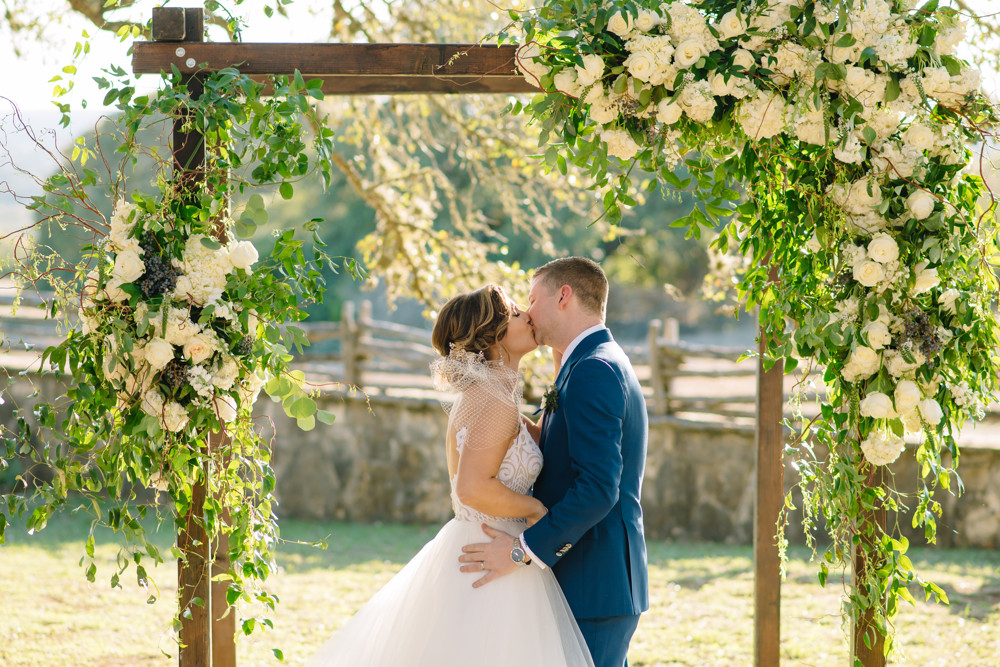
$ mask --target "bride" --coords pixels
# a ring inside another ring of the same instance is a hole
[[[432,333],[432,343],[442,357],[431,364],[436,387],[458,394],[448,413],[447,460],[454,516],[427,545],[306,663],[344,667],[510,667],[593,667],[591,656],[551,569],[534,566],[515,542],[510,556],[523,567],[485,587],[472,588],[481,572],[464,573],[455,565],[464,545],[484,541],[483,523],[517,536],[547,513],[541,502],[527,495],[542,466],[542,455],[520,414],[519,361],[537,346],[529,317],[494,284],[478,290],[453,298],[442,307]]]

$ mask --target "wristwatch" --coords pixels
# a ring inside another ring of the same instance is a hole
[[[520,544],[519,538],[515,537],[513,540],[513,545],[510,554],[511,560],[519,567],[523,567],[531,563],[531,559],[526,554]]]

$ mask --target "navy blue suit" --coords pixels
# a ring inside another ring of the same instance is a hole
[[[648,576],[640,497],[647,446],[648,416],[640,385],[624,352],[606,329],[587,335],[563,362],[555,383],[558,393],[557,407],[544,415],[540,440],[545,462],[532,494],[550,509],[547,515],[524,533],[525,542],[536,557],[553,569],[599,667],[621,667],[639,614],[648,609]]]

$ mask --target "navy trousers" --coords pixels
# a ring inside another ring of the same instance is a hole
[[[631,638],[634,633],[638,623],[639,615],[586,619],[577,619],[578,624],[592,655],[595,667],[627,667],[627,652]]]

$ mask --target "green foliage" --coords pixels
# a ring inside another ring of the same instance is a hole
[[[276,232],[262,260],[253,246],[234,237],[254,237],[269,215],[257,188],[271,186],[291,198],[295,183],[317,175],[330,182],[332,132],[324,127],[314,104],[321,95],[316,84],[297,75],[272,79],[273,93],[263,96],[265,85],[230,69],[190,79],[173,72],[163,75],[163,87],[154,94],[137,95],[126,73],[113,65],[99,82],[119,111],[108,140],[80,141],[31,205],[44,226],[85,243],[66,257],[43,243],[11,276],[22,286],[55,291],[45,311],[68,331],[64,341],[43,351],[42,371],[64,381],[67,391],[54,402],[16,408],[17,429],[7,434],[6,449],[30,454],[35,467],[51,471],[51,482],[40,481],[29,492],[5,495],[0,517],[0,544],[8,522],[22,519],[30,531],[42,531],[55,511],[71,503],[120,535],[122,554],[110,577],[114,587],[130,565],[140,586],[149,586],[147,564],[181,556],[176,548],[165,554],[147,535],[147,522],[165,511],[178,531],[197,523],[213,541],[225,534],[229,543],[228,603],[253,602],[272,610],[276,599],[261,586],[274,569],[274,547],[278,534],[269,446],[249,418],[249,410],[261,387],[307,430],[333,416],[316,410],[301,373],[290,371],[291,352],[308,343],[297,323],[307,316],[302,307],[323,301],[327,269],[364,276],[357,264],[341,265],[327,253],[314,225],[308,242],[288,230]],[[175,116],[204,139],[208,159],[196,178],[170,169],[169,153],[148,142],[151,127],[163,128]],[[125,179],[140,168],[152,173],[152,187],[147,191],[125,186]],[[252,617],[241,622],[244,632],[271,625],[267,618]],[[156,487],[170,502],[137,503]],[[196,512],[193,488],[205,486],[208,498]],[[233,198],[245,202],[236,216],[228,215]],[[84,546],[88,558],[94,557],[93,531]],[[93,582],[98,571],[92,562],[84,574]],[[104,217],[114,200],[114,216]]]
[[[874,626],[892,650],[892,620],[911,583],[917,582],[928,596],[947,601],[940,588],[919,578],[894,527],[903,512],[933,543],[941,507],[935,493],[960,490],[955,433],[967,419],[977,417],[998,392],[1000,329],[995,316],[997,281],[989,262],[998,255],[996,230],[985,222],[996,213],[981,176],[966,171],[968,149],[999,116],[980,92],[970,66],[937,49],[950,40],[955,16],[932,3],[914,13],[903,3],[834,3],[622,2],[611,5],[550,0],[528,13],[511,15],[520,30],[519,64],[527,79],[549,93],[509,107],[538,126],[547,168],[558,171],[567,162],[590,172],[592,188],[602,197],[605,220],[616,224],[635,202],[636,173],[656,174],[662,187],[689,191],[701,205],[673,223],[695,238],[720,227],[714,250],[739,255],[747,262],[736,289],[742,307],[758,310],[761,332],[768,342],[765,367],[785,358],[785,368],[824,369],[825,393],[807,398],[821,402],[821,413],[802,428],[788,450],[800,474],[807,536],[822,528],[830,537],[821,559],[819,582],[825,584],[830,566],[856,562],[858,579],[844,603],[854,620],[873,610]],[[902,451],[906,432],[921,440],[912,449],[921,468],[922,489],[911,499],[881,481],[880,471]],[[869,12],[883,10],[887,28],[900,35],[906,51],[887,50]],[[881,509],[891,516],[883,528],[871,519]],[[683,164],[690,176],[682,180],[674,168]],[[512,31],[500,34],[500,41],[514,41]]]

